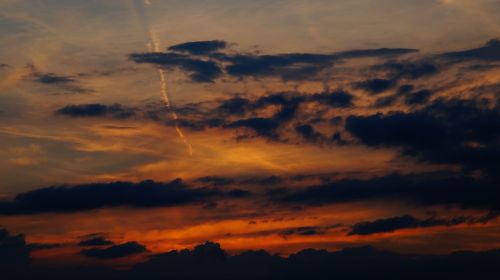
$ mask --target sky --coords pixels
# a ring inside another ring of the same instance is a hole
[[[338,252],[346,248],[360,248],[388,251],[398,254],[444,255],[463,250],[482,252],[500,248],[500,23],[500,3],[495,0],[308,0],[182,0],[1,0],[0,13],[0,257],[10,258],[9,244],[16,243],[32,267],[65,268],[79,265],[120,269],[153,265],[160,253],[185,249],[234,256],[249,250],[263,250],[291,262],[295,253],[308,248]]]

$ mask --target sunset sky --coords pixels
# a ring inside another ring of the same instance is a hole
[[[0,11],[0,237],[23,234],[34,265],[56,267],[80,264],[125,268],[163,252],[191,248],[206,241],[216,242],[230,254],[261,249],[284,256],[309,248],[337,251],[344,248],[371,245],[378,249],[407,254],[447,254],[461,250],[484,251],[500,248],[500,2],[496,0],[206,0],[1,0]],[[106,255],[118,247],[117,254]]]

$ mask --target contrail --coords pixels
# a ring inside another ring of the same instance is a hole
[[[186,146],[188,150],[189,155],[192,156],[193,152],[192,146],[189,142],[184,134],[178,125],[178,117],[176,113],[172,108],[169,97],[167,84],[166,71],[160,67],[156,67],[160,78],[160,87],[162,98],[164,105],[170,113],[175,125],[175,129],[178,135],[183,142]],[[159,41],[155,31],[151,26],[149,22],[145,10],[144,13],[141,13],[143,17],[142,21],[147,29],[149,38],[148,46],[149,52],[161,52],[160,42]],[[150,0],[144,0],[144,5],[147,9],[151,4]]]

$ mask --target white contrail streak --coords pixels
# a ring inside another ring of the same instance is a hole
[[[189,155],[192,156],[193,152],[192,146],[189,142],[184,134],[178,125],[178,116],[172,108],[169,97],[167,84],[166,71],[160,67],[157,67],[160,79],[160,88],[163,102],[165,106],[170,112],[175,125],[175,129],[178,135],[183,142],[186,146],[188,150]],[[157,37],[156,33],[149,23],[146,15],[144,12],[144,19],[143,21],[146,26],[148,30],[149,40],[148,47],[150,52],[161,52],[160,42]],[[150,0],[144,0],[144,5],[147,9],[151,4]]]

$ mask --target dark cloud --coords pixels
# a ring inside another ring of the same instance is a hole
[[[393,112],[386,115],[379,114],[367,116],[349,116],[346,121],[346,130],[366,145],[374,147],[381,146],[402,148],[402,155],[414,156],[423,161],[438,163],[459,164],[470,170],[481,170],[492,173],[500,170],[500,114],[498,108],[486,101],[476,100],[447,100],[439,99],[423,108],[409,113]],[[431,93],[423,92],[424,98]],[[410,101],[420,101],[421,97],[417,96],[416,100]]]
[[[377,99],[373,105],[373,107],[377,108],[381,108],[390,106],[394,105],[397,101],[399,97],[398,95],[391,95],[389,96],[381,97]]]
[[[356,88],[362,89],[373,94],[379,94],[391,89],[396,86],[396,82],[394,80],[382,79],[372,79],[364,81],[355,84]]]
[[[417,206],[443,205],[450,206],[459,206],[463,208],[470,208],[492,210],[500,210],[500,192],[495,178],[483,179],[478,179],[461,175],[425,173],[426,174],[405,175],[395,174],[363,180],[347,179],[308,187],[300,190],[296,190],[284,188],[277,191],[267,192],[272,202],[280,204],[289,204],[321,205],[359,201],[376,200],[408,202]]]
[[[84,247],[103,246],[113,245],[113,242],[109,240],[108,240],[104,237],[102,237],[98,236],[100,237],[95,237],[88,239],[83,240],[78,243],[78,246]]]
[[[213,82],[224,74],[232,77],[241,78],[251,77],[256,78],[279,78],[285,81],[297,81],[315,78],[321,72],[331,67],[334,62],[348,59],[370,57],[382,57],[387,58],[412,53],[416,51],[412,49],[378,49],[356,50],[330,54],[303,53],[271,54],[266,55],[243,53],[226,53],[222,52],[227,46],[226,41],[210,41],[188,42],[170,47],[169,52],[161,53],[134,53],[128,57],[138,63],[151,63],[166,68],[176,68],[187,72],[192,80],[196,82]]]
[[[415,61],[417,62],[405,61],[392,61],[373,67],[377,70],[387,71],[393,80],[396,80],[404,78],[409,79],[416,79],[437,74],[439,72],[438,67],[434,64],[429,62]]]
[[[68,76],[64,76],[58,75],[54,73],[38,73],[36,74],[35,75],[35,81],[40,83],[47,84],[63,84],[75,82],[76,81],[72,78]]]
[[[136,242],[128,242],[123,244],[115,245],[105,248],[95,248],[83,250],[80,253],[85,256],[100,259],[115,259],[147,252],[147,250],[145,246]]]
[[[137,63],[148,63],[155,64],[168,69],[171,68],[176,69],[180,69],[188,73],[192,81],[199,82],[212,82],[217,78],[222,75],[222,70],[216,62],[192,57],[188,55],[173,53],[136,53],[130,55],[130,58]]]
[[[351,94],[345,91],[341,90],[336,90],[338,91],[329,92],[325,92],[312,95],[308,100],[320,102],[322,104],[326,104],[333,108],[348,108],[353,106],[353,102],[354,98]]]
[[[325,234],[331,229],[336,228],[342,226],[339,224],[335,224],[337,225],[327,226],[317,226],[299,227],[291,228],[283,230],[280,231],[279,234],[286,238],[288,236],[293,235],[306,236],[321,235]]]
[[[51,187],[24,193],[18,195],[12,200],[6,200],[0,201],[0,215],[12,215],[33,214],[50,212],[59,213],[64,213],[82,211],[108,207],[117,207],[121,206],[140,207],[146,208],[153,207],[165,207],[200,202],[205,202],[213,198],[231,197],[236,198],[250,195],[248,192],[236,190],[230,190],[226,192],[211,188],[190,188],[183,183],[179,178],[169,183],[160,183],[149,180],[138,183],[122,182],[89,184],[64,187]]]
[[[99,104],[79,104],[77,105],[68,105],[57,110],[55,114],[63,115],[71,117],[99,117],[108,116],[116,118],[123,119],[129,118],[135,115],[134,109],[125,107],[120,104],[107,105]]]
[[[235,182],[234,181],[234,180],[230,178],[215,176],[205,176],[207,177],[202,177],[195,180],[195,182],[203,183],[212,185],[217,186],[222,186],[229,185]]]
[[[189,53],[195,55],[206,55],[218,51],[227,47],[227,42],[219,40],[213,40],[211,41],[203,41],[189,42],[176,45],[170,47],[167,49],[171,51],[184,52]]]
[[[222,101],[222,102],[218,107],[218,111],[224,114],[226,113],[232,115],[244,115],[247,111],[251,109],[253,105],[250,100],[238,97],[233,98],[229,99]]]
[[[497,218],[500,214],[497,212],[491,212],[482,217],[461,216],[448,219],[440,219],[433,217],[423,220],[407,215],[396,217],[358,223],[352,226],[349,235],[369,235],[379,233],[386,233],[404,229],[423,228],[443,226],[454,226],[464,224],[486,223]]]
[[[279,127],[279,123],[275,120],[271,118],[251,118],[247,119],[242,119],[229,124],[225,127],[230,128],[246,128],[251,130],[255,132],[259,136],[264,136],[264,137],[277,140],[279,137],[277,131]]]
[[[445,53],[440,56],[444,58],[460,61],[467,60],[473,60],[496,61],[500,61],[500,39],[492,39],[483,46],[478,48],[467,50],[462,51]]]
[[[313,126],[309,125],[298,125],[300,126],[296,126],[295,129],[299,135],[300,135],[305,139],[311,142],[318,142],[323,140],[323,135],[320,133],[316,132]]]
[[[428,90],[422,90],[415,92],[406,94],[405,97],[405,103],[410,106],[415,105],[422,105],[427,103],[434,93],[432,91]]]

